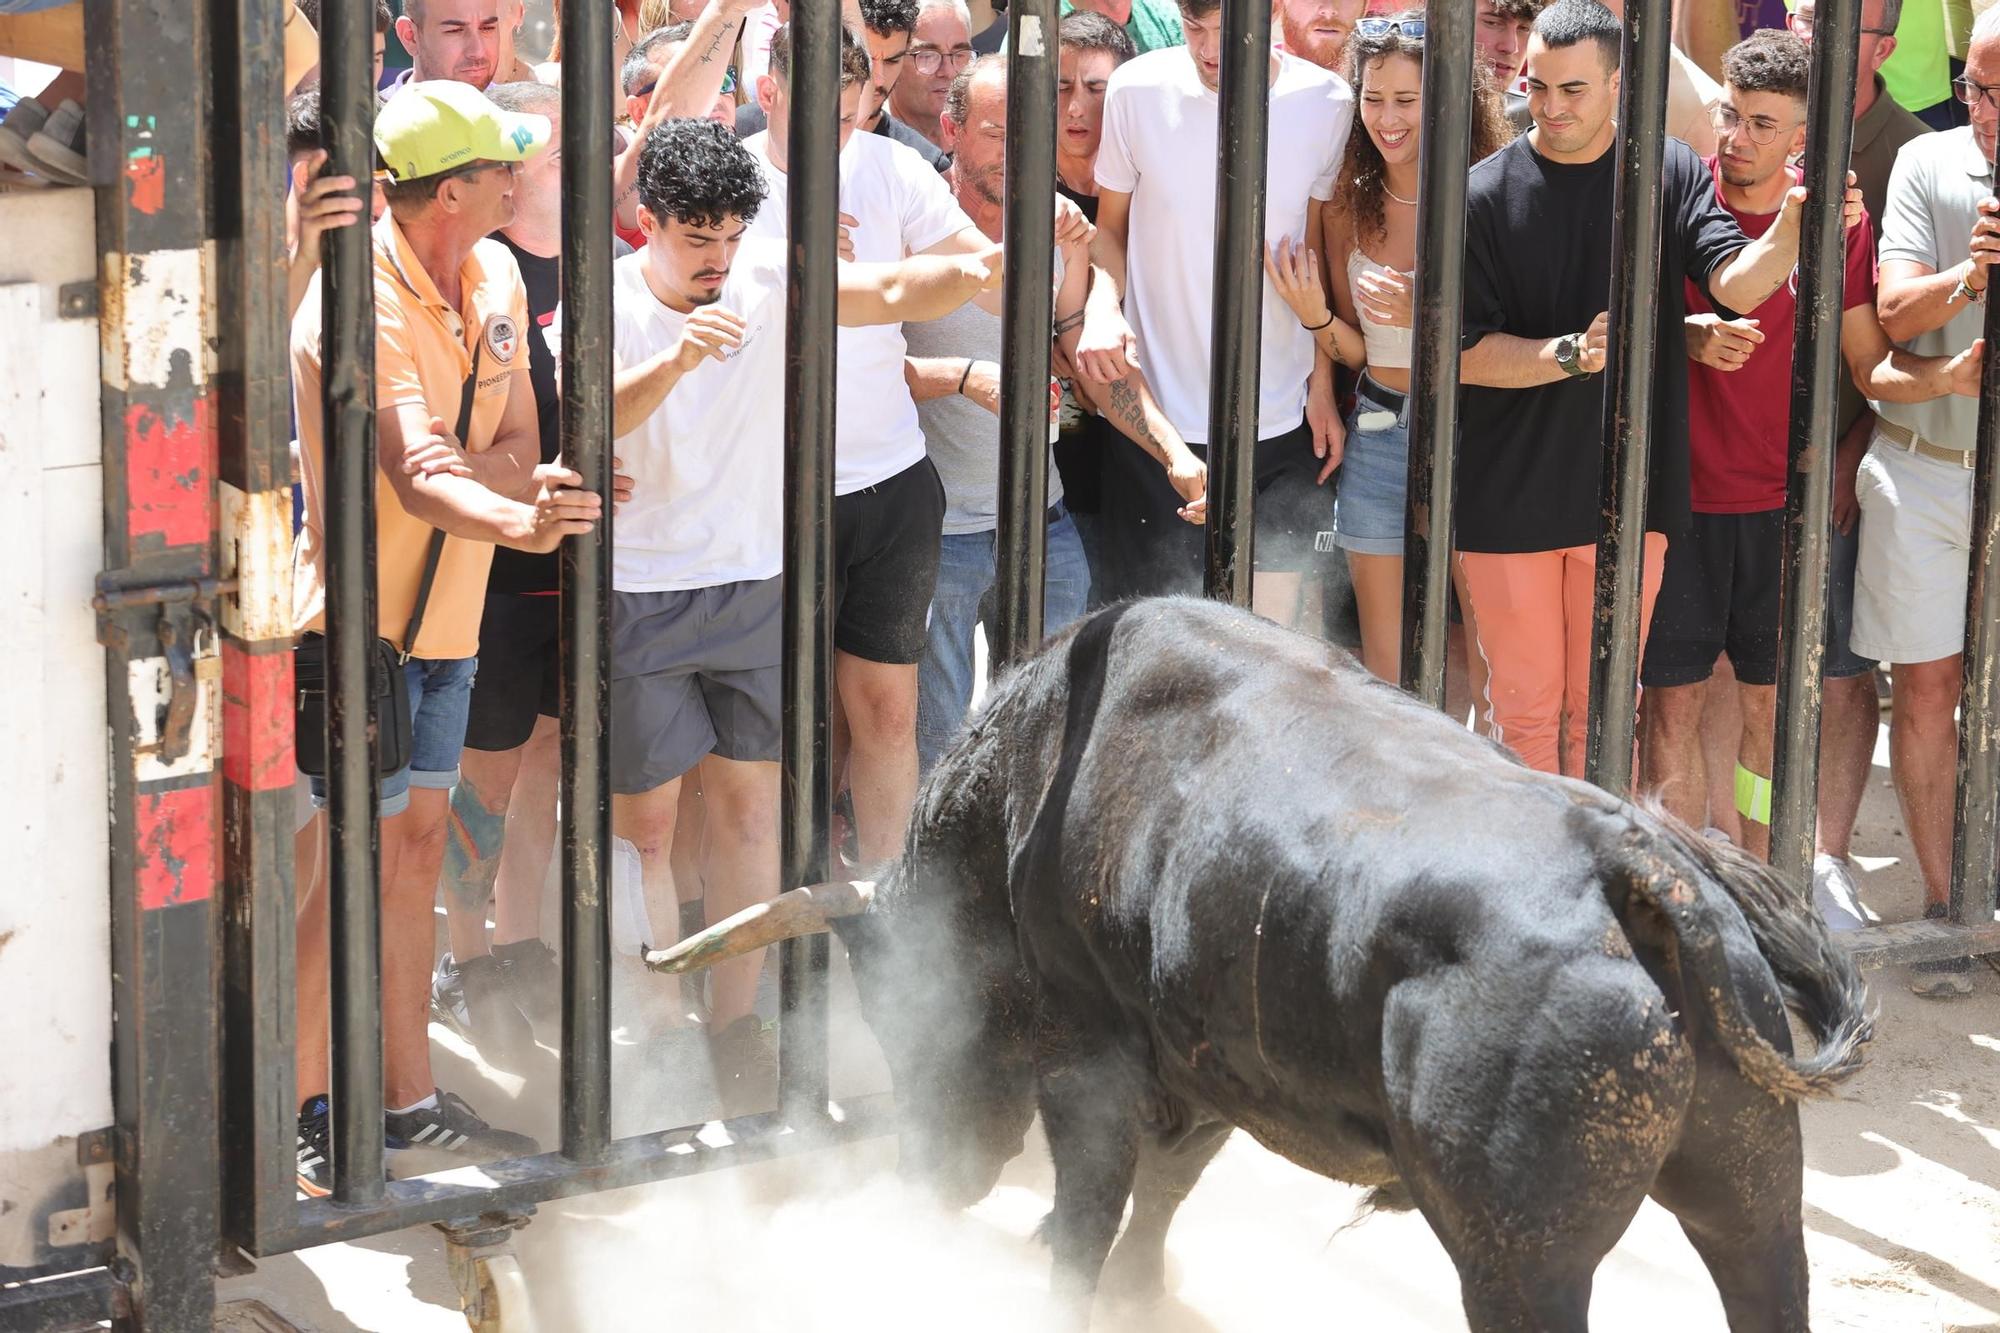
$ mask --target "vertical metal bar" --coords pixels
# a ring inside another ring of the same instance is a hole
[[[561,549],[561,870],[563,890],[562,1152],[573,1161],[599,1162],[610,1140],[610,1047],[609,1026],[611,793],[608,743],[612,553],[612,432],[611,161],[603,146],[613,139],[610,111],[611,34],[595,6],[571,4],[562,17],[566,75],[562,89],[562,456],[567,466],[581,474],[584,487],[606,498],[602,518],[590,533],[565,539]]]
[[[1269,102],[1271,9],[1259,0],[1223,0],[1216,197],[1217,235],[1214,256],[1208,461],[1209,473],[1205,595],[1246,607],[1250,604],[1254,556],[1254,467],[1258,425]]]
[[[1826,0],[1815,24],[1804,183],[1811,192],[1802,233],[1792,374],[1786,521],[1782,563],[1784,607],[1777,686],[1770,863],[1796,884],[1808,883],[1815,842],[1822,687],[1825,646],[1833,461],[1842,365],[1840,349],[1846,246],[1843,205],[1850,148],[1861,0]]]
[[[832,648],[833,466],[836,381],[836,263],[838,191],[838,123],[831,111],[840,101],[841,17],[837,4],[795,6],[792,19],[792,89],[788,149],[788,256],[782,749],[781,772],[783,884],[820,882],[827,877],[831,790],[830,723]],[[788,1125],[810,1124],[825,1118],[829,1092],[827,982],[830,948],[824,934],[788,941],[781,950],[779,1056],[780,1108]]]
[[[190,667],[213,652],[212,632],[186,603],[176,609],[137,600],[102,615],[110,777],[108,882],[112,1015],[111,1084],[115,1125],[116,1267],[129,1284],[131,1329],[208,1328],[213,1321],[213,1266],[218,1247],[217,1051],[215,1042],[217,739],[196,726],[176,755],[157,744],[166,703],[146,682],[177,677],[184,702],[213,689]],[[185,53],[206,49],[206,0],[88,0],[84,7],[89,153],[100,275],[103,593],[202,578],[213,574],[215,452],[214,393],[210,378],[207,165],[203,99],[189,90]]]
[[[1003,281],[1003,373],[996,573],[997,623],[994,648],[996,666],[1025,656],[1042,640],[1047,523],[1048,389],[1052,319],[1053,213],[1055,192],[1056,8],[1053,0],[1015,0],[1009,7],[1008,106],[1006,136],[1006,199],[1003,231],[1009,256]]]
[[[1415,295],[1416,333],[1413,349],[1403,598],[1401,678],[1402,686],[1435,708],[1444,705],[1449,578],[1452,549],[1466,223],[1465,214],[1475,71],[1474,13],[1467,5],[1435,5],[1425,43],[1423,117]]]
[[[1624,794],[1631,786],[1638,673],[1642,579],[1656,347],[1662,213],[1660,190],[1663,169],[1670,16],[1668,0],[1626,0],[1613,217],[1617,238],[1610,284],[1610,329],[1603,436],[1611,448],[1602,472],[1600,533],[1596,555],[1592,667],[1586,766],[1589,780],[1608,791]]]
[[[374,1205],[384,1194],[383,1090],[380,947],[379,840],[375,773],[377,744],[370,678],[376,629],[374,308],[372,238],[368,229],[356,226],[324,232],[322,282],[326,504],[327,803],[330,905],[332,1074],[331,1107],[335,1199],[343,1204]],[[368,182],[373,174],[372,126],[377,102],[372,77],[373,10],[358,4],[333,4],[322,9],[321,60],[322,123],[330,173]]]
[[[1995,887],[2000,858],[1996,853],[1996,818],[2000,818],[2000,494],[1996,494],[1996,472],[2000,472],[2000,358],[1989,352],[1984,362],[1975,457],[1966,639],[1958,729],[1958,759],[1948,919],[1955,924],[1989,925],[2000,908],[2000,888]],[[2000,348],[2000,302],[1988,301],[1984,331],[1988,349]]]
[[[220,574],[238,580],[238,593],[221,602],[224,732],[230,739],[223,752],[223,1139],[242,1150],[223,1155],[225,1235],[251,1251],[289,1226],[294,1200],[294,941],[292,745],[293,701],[288,440],[291,436],[285,232],[281,195],[269,186],[284,170],[281,8],[256,0],[214,0],[209,11],[213,41],[210,206],[217,238],[217,406],[222,535]]]

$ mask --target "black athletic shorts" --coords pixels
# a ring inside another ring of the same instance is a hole
[[[465,747],[485,751],[508,751],[524,745],[530,738],[538,716],[559,716],[560,687],[559,622],[561,599],[554,594],[487,593],[480,629],[479,667],[471,692]]]
[[[835,648],[867,661],[898,665],[918,663],[926,647],[928,614],[937,579],[946,502],[942,482],[928,457],[883,482],[834,498],[835,550],[834,554]]]
[[[1764,686],[1775,684],[1781,611],[1781,557],[1785,513],[1782,509],[1736,514],[1693,513],[1687,534],[1670,542],[1641,674],[1643,686],[1669,687],[1693,684],[1709,679],[1718,655],[1727,650],[1737,679],[1746,684]]]
[[[1178,593],[1200,593],[1205,559],[1204,529],[1177,516],[1182,503],[1159,463],[1137,445],[1116,432],[1106,440],[1100,514],[1106,580],[1105,600]],[[1310,425],[1302,424],[1294,430],[1255,444],[1255,569],[1259,572],[1313,572],[1327,567],[1333,559],[1333,490],[1316,481],[1321,462],[1313,453]],[[1191,443],[1190,450],[1207,461],[1207,446]],[[1093,566],[1093,584],[1101,573]]]

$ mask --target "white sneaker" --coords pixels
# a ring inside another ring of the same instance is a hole
[[[1848,861],[1828,853],[1818,853],[1813,861],[1813,894],[1814,904],[1828,928],[1835,932],[1861,929],[1871,922],[1873,915],[1861,902]]]

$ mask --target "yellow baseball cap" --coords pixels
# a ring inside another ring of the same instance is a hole
[[[408,82],[381,107],[374,124],[374,141],[392,180],[408,181],[444,172],[479,161],[515,162],[524,160],[545,148],[552,135],[548,117],[503,111],[471,85],[445,79]]]

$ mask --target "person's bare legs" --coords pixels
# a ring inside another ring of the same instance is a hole
[[[682,936],[688,935],[705,913],[706,818],[702,767],[698,767],[683,777],[680,786],[671,858],[677,901],[676,910]]]
[[[1880,722],[1880,711],[1873,669],[1851,677],[1827,678],[1823,683],[1818,805],[1817,850],[1846,860],[1850,857],[1851,839],[1870,774]]]
[[[1892,671],[1891,769],[1902,815],[1924,881],[1927,904],[1945,904],[1949,894],[1957,751],[1957,736],[1954,713],[1960,696],[1962,659],[1958,655],[1918,664],[1895,664]]]
[[[1735,763],[1768,781],[1774,769],[1774,733],[1776,685],[1748,685],[1738,681],[1735,691],[1739,703],[1740,727]],[[1769,823],[1739,812],[1739,846],[1761,860],[1769,861],[1771,833]],[[1735,774],[1732,767],[1732,790]]]
[[[779,767],[777,763],[733,761],[712,754],[702,760],[699,771],[706,805],[710,911],[717,921],[771,897],[780,890],[779,803]],[[753,1012],[764,952],[760,950],[710,969],[714,1027],[720,1029]]]
[[[918,785],[918,763],[915,736],[917,697],[917,665],[876,663],[836,649],[834,657],[834,683],[850,733],[846,773],[858,829],[859,851],[864,865],[875,866],[899,854]]]
[[[1351,580],[1355,591],[1361,630],[1363,663],[1373,675],[1391,683],[1399,683],[1402,633],[1403,559],[1400,555],[1369,554],[1350,551],[1347,556]]]
[[[522,763],[523,750],[491,751],[467,747],[461,752],[459,781],[449,795],[448,836],[441,877],[450,951],[458,964],[490,954],[487,915],[510,826],[510,804]]]
[[[1491,736],[1490,704],[1488,697],[1488,665],[1479,644],[1476,622],[1470,597],[1465,592],[1461,562],[1451,561],[1451,576],[1463,624],[1452,627],[1454,659],[1447,669],[1448,700],[1451,704],[1453,716],[1462,718],[1470,712],[1472,729],[1480,736]],[[1452,665],[1461,662],[1463,693],[1455,693],[1451,675]]]
[[[680,780],[675,779],[642,794],[612,796],[613,834],[633,844],[640,859],[647,914],[656,933],[674,930],[674,939],[658,938],[647,942],[650,948],[663,948],[678,941],[678,905],[675,891],[671,851],[673,845]]]
[[[1726,653],[1717,662],[1713,674],[1704,687],[1700,742],[1705,760],[1707,787],[1704,820],[1693,821],[1696,828],[1711,827],[1719,830],[1738,846],[1746,845],[1735,803],[1735,771],[1744,724],[1737,678]]]
[[[408,810],[381,822],[382,873],[381,952],[383,986],[382,1013],[385,1072],[385,1104],[392,1109],[409,1106],[437,1090],[431,1067],[428,1028],[430,988],[436,959],[434,914],[444,857],[449,809],[449,791],[412,787]]]
[[[1707,768],[1702,741],[1702,707],[1708,682],[1676,686],[1648,686],[1643,692],[1640,708],[1641,788],[1655,792],[1668,812],[1699,829],[1707,797]]]
[[[506,945],[540,937],[543,900],[557,836],[557,800],[560,766],[560,725],[556,718],[539,717],[529,741],[519,753],[520,761],[507,808],[506,832],[493,885],[493,945]]]
[[[1251,611],[1288,628],[1296,628],[1301,621],[1303,574],[1288,572],[1253,573]]]

